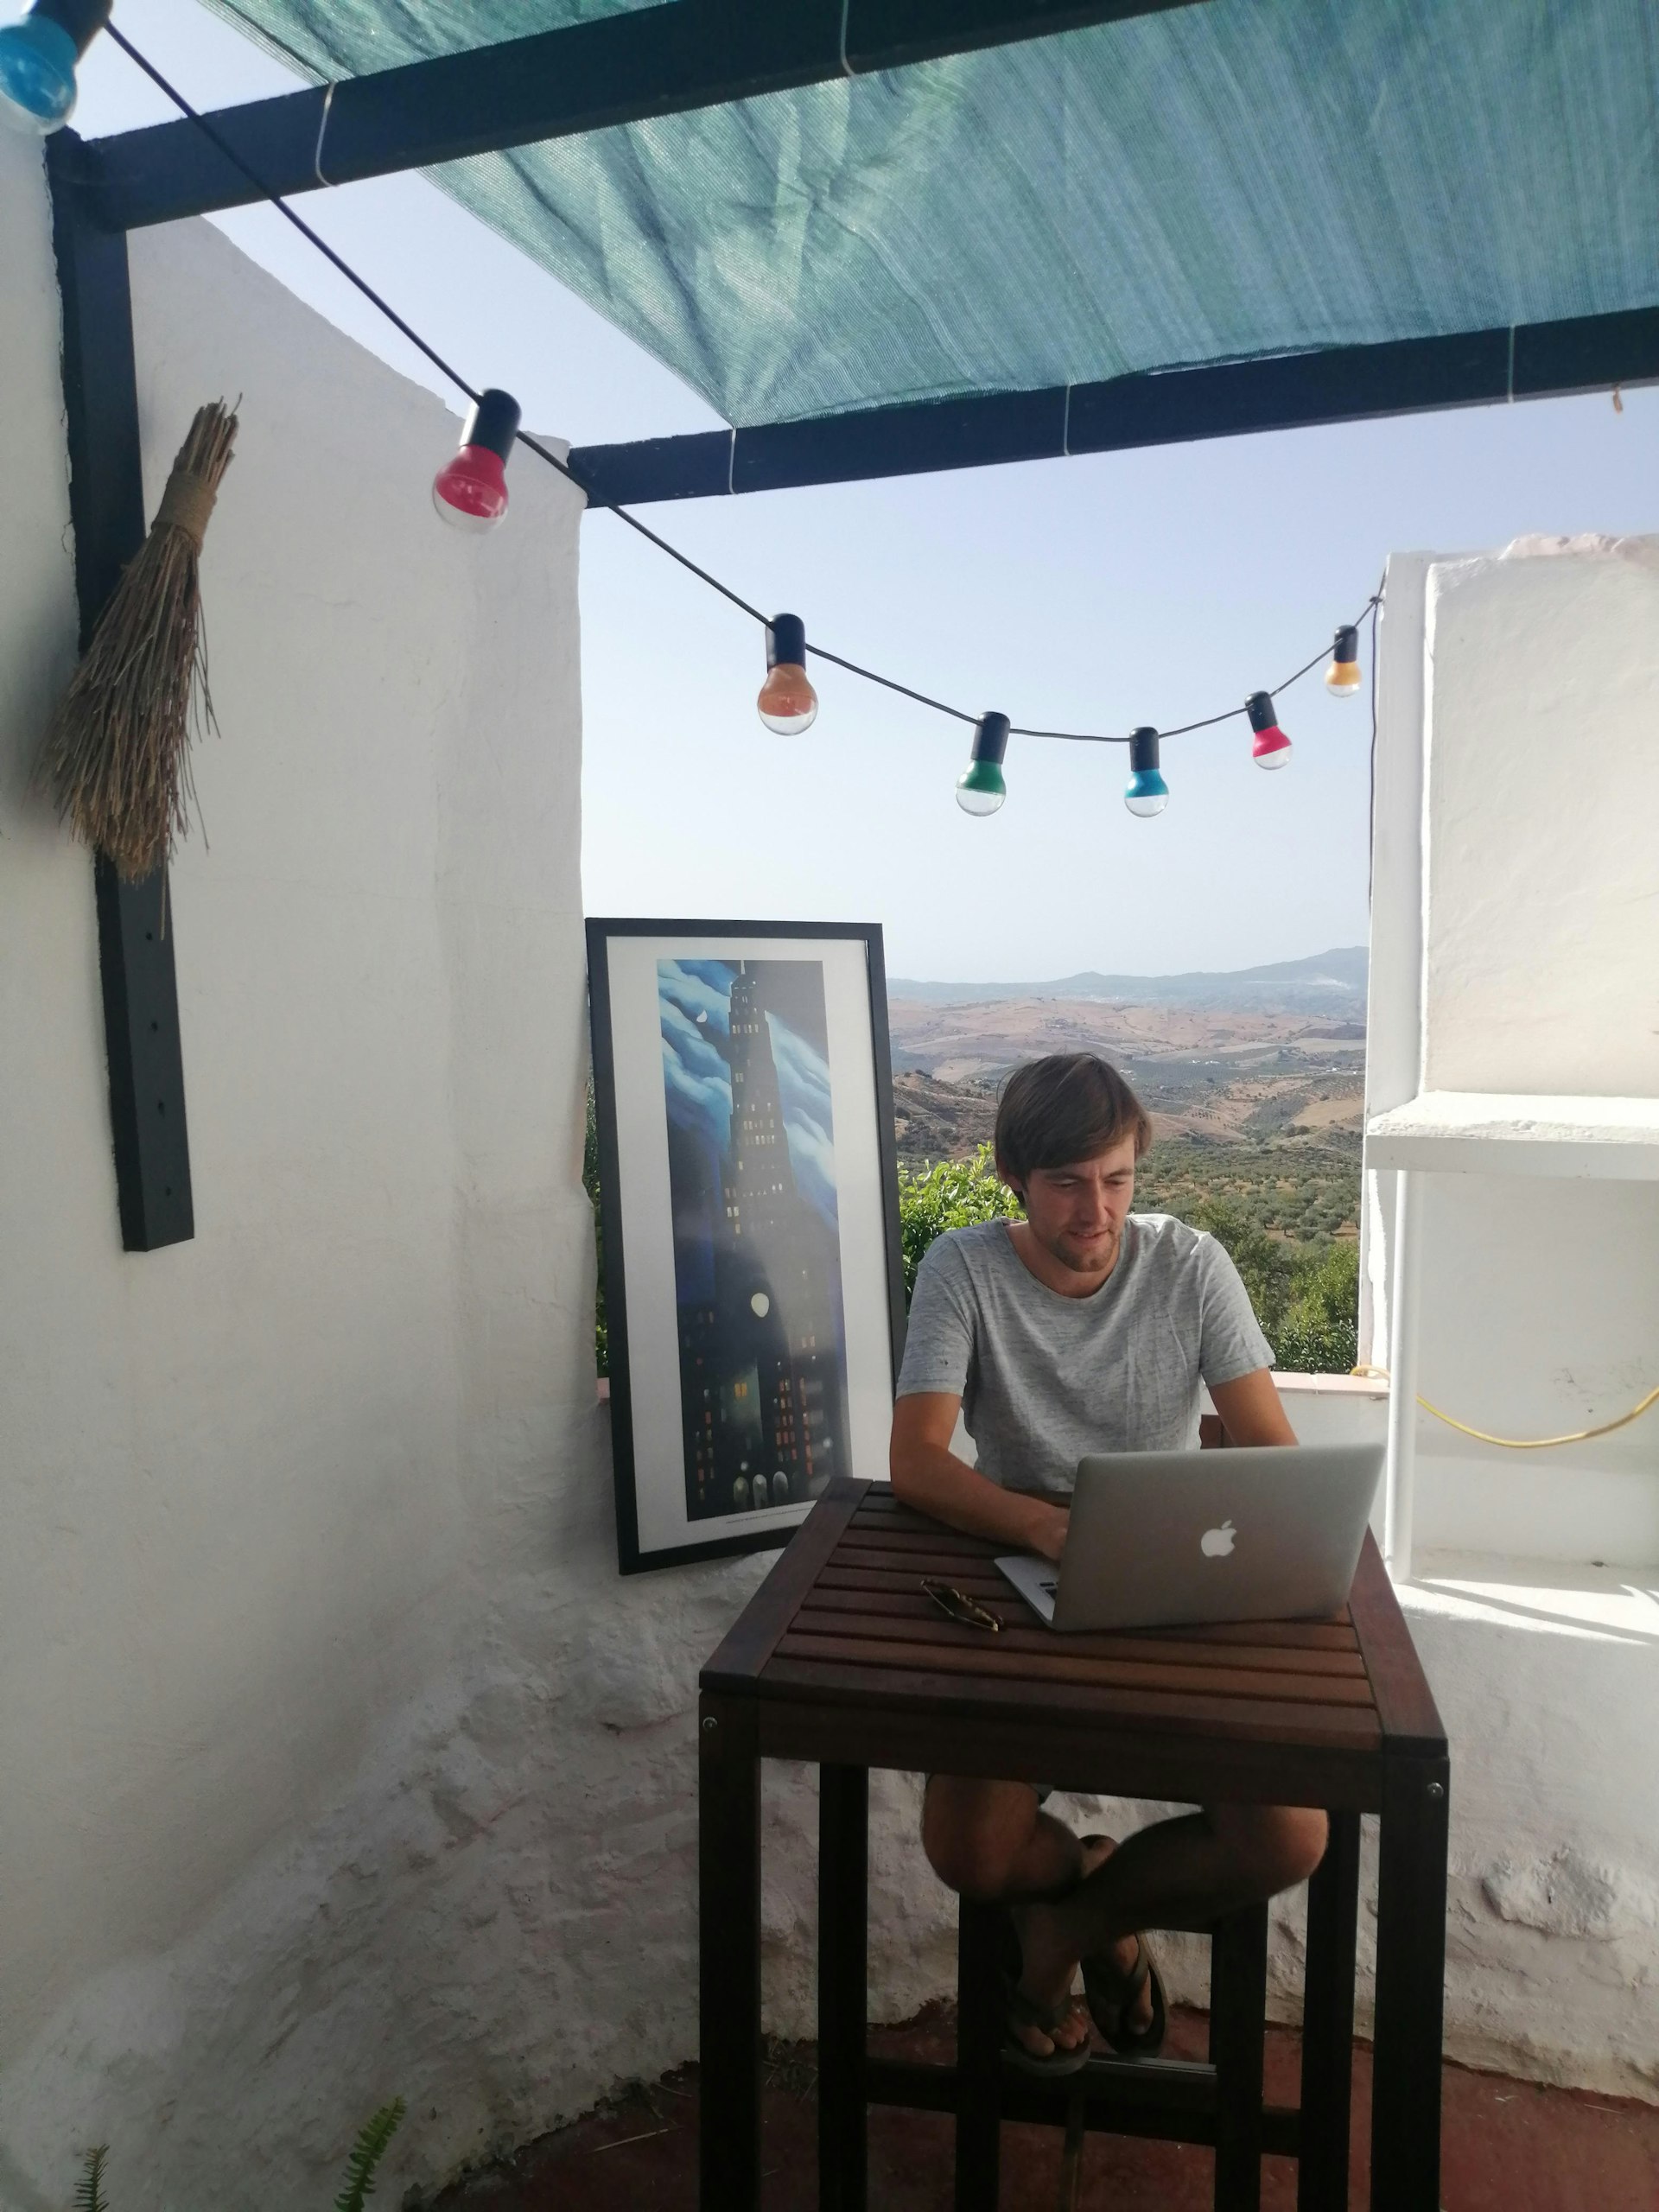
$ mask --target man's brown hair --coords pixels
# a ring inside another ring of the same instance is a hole
[[[1137,1160],[1147,1151],[1153,1137],[1151,1121],[1125,1079],[1103,1059],[1091,1052],[1047,1056],[1020,1066],[1009,1077],[1001,1095],[995,1130],[995,1153],[1000,1170],[1013,1184],[1022,1184],[1033,1170],[1054,1168],[1094,1158],[1132,1135]]]

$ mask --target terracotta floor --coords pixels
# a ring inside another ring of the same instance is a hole
[[[1572,2091],[1547,2089],[1449,2065],[1445,2069],[1444,2212],[1659,2212],[1659,2108]],[[690,2067],[531,2145],[508,2164],[457,2184],[435,2202],[438,2212],[696,2212],[696,2072]],[[1090,2134],[1086,2145],[1082,2202],[1092,2212],[1210,2212],[1212,2158],[1207,2151]],[[787,2046],[776,2052],[765,2098],[764,2212],[812,2212],[817,2202],[812,2046]],[[870,2115],[870,2212],[950,2212],[950,2122],[944,2116],[882,2108]],[[1049,2212],[1058,2198],[1059,2131],[1008,2125],[1003,2129],[1002,2212]],[[895,2056],[948,2059],[954,2045],[950,2015],[940,2009],[903,2029],[875,2032],[872,2045]],[[1273,2101],[1295,2102],[1298,2039],[1292,2031],[1269,2031],[1268,2094]],[[1363,2151],[1369,2119],[1370,2051],[1359,2051],[1356,2077],[1354,2212],[1368,2205]],[[1263,2212],[1293,2212],[1296,2186],[1294,2161],[1264,2161]],[[1203,2056],[1203,2016],[1178,2014],[1172,2026],[1171,2055]]]

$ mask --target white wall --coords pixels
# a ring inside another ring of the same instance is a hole
[[[1659,1763],[1653,1755],[1653,1717],[1659,1700],[1659,1592],[1620,1572],[1444,1552],[1421,1557],[1402,1600],[1446,1727],[1451,1747],[1451,1834],[1447,1936],[1446,2050],[1465,2063],[1659,2102]]]
[[[1392,1109],[1426,1088],[1659,1096],[1659,873],[1652,831],[1659,779],[1659,541],[1525,541],[1502,555],[1395,556],[1389,567],[1380,656],[1368,1109]],[[1604,1440],[1545,1452],[1514,1452],[1464,1438],[1421,1411],[1417,1418],[1414,1573],[1401,1593],[1452,1738],[1452,1813],[1447,2046],[1472,2062],[1658,2100],[1659,1772],[1649,1739],[1659,1695],[1659,1414]],[[1517,1438],[1563,1433],[1615,1417],[1659,1382],[1659,1183],[1423,1173],[1419,1389],[1471,1425]],[[1367,1175],[1362,1349],[1386,1362],[1395,1175]]]
[[[168,1252],[124,1255],[117,1236],[89,865],[23,784],[75,636],[54,282],[38,156],[0,138],[0,385],[7,393],[9,496],[0,517],[0,2207],[52,2212],[67,2198],[77,2145],[107,2138],[122,2212],[224,2202],[315,2206],[361,2116],[395,2091],[412,2107],[385,2181],[387,2202],[695,2053],[695,1691],[696,1669],[769,1561],[617,1580],[607,1441],[591,1386],[591,1230],[578,1176],[583,1067],[575,501],[521,455],[508,524],[482,543],[443,532],[426,501],[455,421],[317,320],[200,224],[134,240],[141,399],[150,502],[196,403],[243,394],[243,432],[204,563],[209,637],[223,735],[196,762],[210,845],[193,838],[173,882],[199,1236]],[[1555,1707],[1522,1766],[1457,1750],[1454,1829],[1475,1954],[1452,1989],[1453,2042],[1567,2078],[1629,2082],[1637,2063],[1592,2055],[1559,1999],[1503,2011],[1504,1943],[1593,1961],[1611,1994],[1593,2022],[1629,2045],[1630,1926],[1645,1892],[1621,1878],[1588,1936],[1532,1929],[1560,1837],[1594,1921],[1596,1866],[1627,1864],[1630,1796],[1608,1781],[1580,1835]],[[916,1846],[914,1782],[880,1777],[873,1839],[874,2009],[897,2018],[952,1985],[952,1915]],[[765,1928],[770,2024],[810,2031],[815,1914],[810,1777],[768,1772]],[[1457,1745],[1484,1726],[1490,1684],[1521,1681],[1497,1642],[1462,1624],[1422,1633]],[[1516,1829],[1516,1776],[1557,1779],[1495,1890],[1511,1917],[1483,1903],[1496,1840]],[[1294,1910],[1277,1956],[1281,2004],[1294,1980]],[[1621,1665],[1652,1664],[1653,1647],[1620,1630]],[[1084,1815],[1118,1828],[1154,1809],[1107,1806]],[[1637,1753],[1602,1729],[1607,1778]]]
[[[1421,1087],[1659,1096],[1659,873],[1652,832],[1659,803],[1659,540],[1523,541],[1503,555],[1397,557],[1389,563],[1381,663],[1368,1109],[1400,1105]],[[1659,1382],[1659,1185],[1443,1173],[1425,1177],[1420,1390],[1473,1427],[1520,1437],[1566,1433],[1614,1418]],[[1640,1568],[1659,1562],[1659,1416],[1592,1443],[1539,1453],[1512,1453],[1467,1440],[1423,1413],[1417,1423],[1416,1543]],[[1365,1313],[1371,1357],[1387,1362],[1386,1284],[1395,1176],[1368,1178]]]
[[[607,1439],[593,1389],[591,1219],[579,1176],[586,1045],[579,848],[578,499],[521,453],[506,524],[484,542],[442,530],[428,493],[457,422],[311,314],[200,223],[137,236],[132,254],[146,483],[151,505],[196,404],[242,395],[242,429],[203,563],[219,741],[196,757],[203,819],[174,870],[173,896],[198,1236],[177,1249],[124,1255],[117,1233],[90,866],[24,782],[75,634],[54,279],[39,154],[0,133],[0,387],[6,394],[8,498],[0,506],[0,2206],[36,2212],[67,2201],[79,2145],[108,2139],[118,2204],[315,2206],[360,2119],[394,2092],[412,2107],[385,2179],[387,2201],[694,2054],[696,1673],[770,1560],[618,1580]],[[943,1986],[950,1962],[943,1900],[913,1848],[913,1786],[883,1787],[875,1847],[904,1870],[876,1969],[899,2012]],[[778,1777],[769,1800],[768,1969],[780,2024],[806,2026],[810,1991],[810,1787]]]
[[[1659,874],[1654,853],[1659,816],[1659,537],[1621,540],[1522,540],[1506,553],[1435,562],[1428,575],[1428,758],[1424,1088],[1659,1097]]]

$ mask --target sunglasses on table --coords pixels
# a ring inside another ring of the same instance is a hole
[[[921,1590],[942,1613],[957,1624],[992,1632],[1000,1632],[1004,1625],[1000,1617],[944,1580],[932,1577],[923,1577],[920,1583]]]

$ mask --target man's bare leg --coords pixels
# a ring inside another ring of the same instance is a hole
[[[1049,1993],[1068,1986],[1081,1957],[1109,1955],[1125,1974],[1133,1968],[1140,1929],[1199,1924],[1269,1897],[1310,1878],[1323,1856],[1329,1830],[1324,1813],[1311,1808],[1229,1805],[1154,1824],[1129,1836],[1064,1898],[1033,1902],[1024,1916],[1021,1933],[1028,1986],[1039,2001],[1053,2001]],[[1143,2025],[1150,2018],[1150,1992],[1144,1989],[1128,2013],[1130,2025]]]
[[[1096,1868],[1110,1842],[1087,1849],[1067,1827],[1040,1809],[1035,1790],[1029,1785],[936,1775],[929,1783],[924,1806],[923,1840],[931,1864],[948,1886],[976,1901],[1008,1903],[1024,1948],[1027,1918],[1036,1899],[1056,1900],[1070,1893]],[[1027,1960],[1020,1986],[1046,2010],[1058,2004],[1070,1988],[1075,1968],[1061,1976],[1054,1967],[1046,1927],[1039,1966]],[[1089,2028],[1081,2012],[1073,2012],[1052,2036],[1023,2025],[1011,2030],[1034,2056],[1046,2056],[1056,2045],[1072,2050],[1086,2040]]]
[[[936,1872],[961,1895],[1014,1905],[1024,1961],[1021,1986],[1046,2008],[1064,1999],[1083,1956],[1110,1955],[1125,1974],[1134,1967],[1140,1928],[1205,1920],[1267,1897],[1309,1877],[1323,1855],[1327,1830],[1324,1814],[1305,1808],[1229,1806],[1156,1824],[1114,1847],[1109,1840],[1089,1853],[1065,1825],[1040,1810],[1031,1787],[937,1775],[929,1783],[923,1815],[923,1840]],[[1073,2049],[1087,2032],[1081,2019],[1065,2024],[1052,2040],[1033,2029],[1020,2037],[1039,2056],[1057,2044]],[[1144,1987],[1129,2009],[1128,2024],[1144,2026],[1151,2018],[1151,1991]]]

